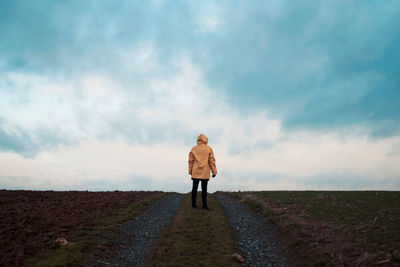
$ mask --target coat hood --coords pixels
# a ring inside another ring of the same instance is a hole
[[[203,134],[200,134],[197,139],[197,144],[199,145],[204,143],[205,144],[209,143],[208,142],[208,138]]]

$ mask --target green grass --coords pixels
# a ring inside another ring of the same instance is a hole
[[[228,220],[223,211],[222,208],[213,195],[208,195],[208,205],[212,211],[191,208],[191,195],[187,194],[175,215],[171,218],[171,222],[163,232],[159,240],[153,249],[146,266],[233,266],[240,265],[232,259],[231,255],[238,252],[237,247],[237,243],[235,239]],[[200,193],[198,195],[198,204],[201,203]]]
[[[245,201],[246,204],[253,210],[261,214],[268,219],[268,221],[276,225],[279,220],[279,214],[276,212],[272,210],[268,209],[264,209],[262,205],[258,201],[251,199],[246,198]],[[239,194],[235,193],[234,194],[233,198],[237,199],[241,199],[241,197]]]
[[[400,192],[382,191],[260,191],[256,192],[249,192],[233,193],[235,198],[240,198],[247,194],[255,195],[260,198],[277,204],[282,207],[295,208],[303,210],[312,217],[319,220],[332,222],[337,225],[347,227],[353,230],[354,238],[360,240],[365,238],[364,246],[371,248],[378,247],[396,248],[400,249]],[[258,210],[256,204],[253,204],[255,210]]]
[[[82,260],[84,255],[92,249],[99,246],[97,242],[97,237],[102,234],[109,231],[118,231],[121,225],[122,224],[138,215],[152,203],[164,196],[165,196],[165,193],[156,193],[148,198],[138,202],[133,203],[113,213],[109,216],[103,218],[96,222],[91,226],[85,229],[71,233],[67,239],[73,243],[68,246],[59,247],[58,249],[52,250],[44,251],[31,258],[26,261],[26,266],[38,266],[42,267],[51,266],[76,266]],[[107,246],[111,244],[103,244],[101,246]]]

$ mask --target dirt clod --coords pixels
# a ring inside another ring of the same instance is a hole
[[[61,246],[65,246],[70,244],[69,243],[65,238],[57,238],[56,241],[57,244]]]
[[[400,259],[400,253],[398,249],[394,249],[392,252],[393,259],[396,259],[394,260],[399,261]]]
[[[392,262],[392,258],[391,254],[388,254],[386,259],[384,260],[379,261],[378,260],[377,265],[386,264]]]
[[[245,262],[245,260],[242,256],[237,253],[233,253],[235,254],[232,254],[232,258],[238,262],[241,263]]]
[[[366,263],[367,262],[371,259],[373,255],[371,253],[365,252],[359,257],[358,257],[356,261],[354,262],[356,266],[364,266]]]

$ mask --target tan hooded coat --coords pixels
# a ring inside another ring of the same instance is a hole
[[[217,172],[215,161],[216,161],[214,156],[213,151],[207,144],[208,143],[208,139],[204,134],[200,134],[197,139],[197,145],[192,148],[189,154],[189,173],[193,178],[202,179],[210,179],[210,170],[216,176]]]

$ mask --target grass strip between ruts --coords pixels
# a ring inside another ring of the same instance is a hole
[[[177,211],[173,216],[170,223],[163,232],[159,240],[153,245],[151,253],[147,260],[146,266],[234,266],[239,264],[235,262],[231,255],[238,252],[237,245],[234,235],[229,222],[221,206],[213,195],[208,194],[208,204],[210,211],[204,210],[200,208],[194,209],[191,206],[191,195],[189,192],[185,197]],[[201,195],[199,192],[197,202],[201,204]]]
[[[109,216],[103,218],[96,222],[91,226],[85,229],[70,234],[69,239],[73,242],[69,245],[60,247],[54,250],[44,251],[31,258],[26,261],[26,266],[73,266],[77,265],[83,259],[84,255],[92,249],[98,246],[97,241],[98,236],[103,232],[118,231],[122,223],[132,219],[137,216],[151,204],[166,195],[165,193],[156,193],[148,198],[131,204],[126,207],[114,212]]]

